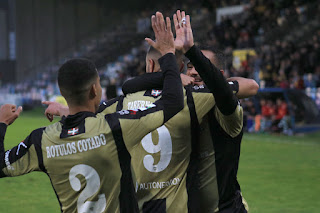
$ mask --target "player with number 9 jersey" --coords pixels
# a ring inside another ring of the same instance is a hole
[[[146,135],[136,147],[130,151],[132,158],[131,163],[134,175],[133,179],[139,205],[140,212],[165,212],[169,213],[180,212],[189,212],[197,207],[196,200],[196,183],[194,170],[196,166],[191,164],[196,162],[189,159],[196,155],[192,154],[195,136],[195,132],[193,128],[202,118],[215,104],[213,96],[210,92],[203,93],[197,92],[191,87],[185,87],[184,92],[185,96],[184,100],[185,108],[163,125],[156,130]],[[118,107],[127,110],[133,109],[137,107],[143,107],[158,100],[161,96],[162,90],[157,90],[153,89],[129,94],[124,98],[119,100]]]

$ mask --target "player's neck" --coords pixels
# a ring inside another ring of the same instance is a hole
[[[95,113],[96,111],[96,109],[94,105],[89,105],[87,106],[69,106],[69,115],[72,115],[77,114],[77,113],[86,111],[87,112],[91,112]]]

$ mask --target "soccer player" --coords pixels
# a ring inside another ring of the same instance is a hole
[[[243,127],[240,132],[238,131],[232,131],[237,128],[226,129],[225,126],[229,123],[233,123],[235,120],[227,118],[222,120],[216,117],[215,113],[212,109],[208,114],[206,121],[201,124],[200,141],[200,166],[199,170],[200,184],[200,200],[201,212],[239,213],[246,213],[248,208],[246,203],[242,197],[240,186],[237,180],[237,176],[240,154],[240,147],[243,134]],[[202,53],[223,73],[225,61],[223,53],[209,48],[202,48]],[[241,78],[233,78],[233,80],[242,81],[242,85],[247,85],[240,89],[237,96],[244,97],[255,95],[259,87],[253,80]],[[187,75],[196,79],[196,83],[198,86],[205,85],[192,63],[187,64]],[[241,119],[239,114],[239,117],[235,119]]]
[[[34,130],[28,137],[17,146],[5,152],[0,149],[0,178],[22,175],[34,171],[42,171],[48,175],[60,203],[62,212],[138,212],[130,168],[130,155],[128,151],[132,150],[146,134],[162,125],[183,108],[182,86],[174,56],[174,41],[169,17],[165,22],[161,13],[157,12],[156,16],[152,16],[152,24],[155,30],[156,41],[149,43],[163,55],[159,60],[161,69],[165,72],[164,88],[161,99],[140,109],[125,110],[110,114],[96,113],[100,103],[101,91],[100,81],[97,70],[91,61],[84,59],[73,59],[68,61],[61,66],[58,73],[58,82],[61,93],[67,101],[70,115],[52,125]],[[0,124],[0,131],[3,135],[6,125]],[[1,115],[0,123],[9,124]]]
[[[200,178],[200,192],[199,201],[201,210],[198,212],[214,212],[216,208],[218,211],[218,204],[224,202],[225,193],[221,186],[225,187],[224,183],[217,186],[215,159],[210,129],[208,121],[216,122],[218,130],[213,129],[226,137],[221,142],[221,136],[218,135],[216,139],[222,143],[226,142],[231,147],[226,147],[218,153],[217,160],[220,164],[221,155],[233,159],[239,159],[239,155],[240,149],[234,150],[240,144],[237,141],[242,135],[242,114],[238,113],[234,110],[236,99],[232,98],[228,100],[227,97],[231,95],[225,93],[229,91],[219,90],[215,91],[220,91],[217,97],[221,100],[216,100],[217,104],[214,109],[212,109],[201,125],[201,129],[199,139],[199,148],[200,153],[199,157],[201,162],[199,174]],[[223,83],[223,76],[216,71],[222,71],[224,62],[224,61],[218,58],[224,56],[218,55],[214,57],[215,53],[207,49],[202,51],[202,52],[210,61],[204,59],[201,53],[195,50],[195,59],[193,59],[197,64],[198,68],[203,72],[207,69],[210,70],[210,68],[205,68],[210,62],[218,67],[217,68],[214,73],[219,76]],[[234,92],[238,92],[237,97],[243,98],[257,94],[258,86],[254,80],[241,78],[232,78],[228,80],[236,80],[229,83],[232,88],[234,88]],[[148,88],[153,85],[160,88],[159,79],[155,78],[155,80],[146,82],[145,81],[143,86],[143,81],[133,83],[128,81],[123,87],[124,93],[134,92],[144,87]],[[188,75],[193,78],[192,82],[198,86],[193,87],[199,91],[205,89],[204,83],[198,73],[194,69],[192,63],[189,63],[188,68]],[[229,101],[229,104],[224,104],[230,108],[225,110],[222,105],[217,103],[223,103],[223,101]],[[230,183],[228,175],[223,173],[219,177],[219,182],[222,175],[229,184]],[[235,145],[231,144],[228,140],[235,141]],[[233,172],[231,179],[236,176]],[[231,170],[226,166],[226,171]],[[223,209],[223,205],[220,204],[220,208]],[[222,170],[219,166],[219,173]],[[161,74],[157,77],[161,79]],[[223,115],[219,114],[220,110]],[[232,138],[236,136],[236,140]],[[233,156],[227,154],[235,154]],[[239,207],[243,207],[242,203]],[[231,187],[226,186],[227,189]],[[235,165],[238,160],[236,160]],[[219,199],[219,194],[221,195]]]
[[[169,213],[180,212],[198,212],[196,173],[196,153],[194,152],[196,139],[195,125],[204,117],[214,105],[214,101],[212,93],[208,92],[198,92],[193,90],[191,86],[184,89],[185,99],[185,105],[184,109],[158,129],[145,137],[132,153],[132,166],[135,176],[135,185],[140,211],[144,213],[159,212],[165,212]],[[147,90],[129,94],[124,98],[119,100],[117,104],[118,108],[127,109],[133,108],[137,105],[144,105],[158,100],[162,94],[162,90],[154,89]],[[147,73],[160,72],[159,63],[155,63],[160,56],[158,51],[151,47],[147,55]],[[210,80],[215,84],[215,79]]]

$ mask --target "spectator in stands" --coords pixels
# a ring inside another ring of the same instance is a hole
[[[277,132],[279,131],[279,127],[278,125],[283,118],[288,114],[287,105],[282,99],[278,98],[276,101],[276,105],[275,116],[274,115],[271,129],[273,132]]]
[[[255,132],[255,118],[257,114],[256,111],[253,101],[250,99],[249,99],[245,101],[241,100],[241,103],[243,107],[244,111],[244,120],[246,123],[246,130],[249,132]]]

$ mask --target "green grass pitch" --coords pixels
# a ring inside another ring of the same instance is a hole
[[[319,212],[320,206],[320,201],[319,197],[320,189],[320,133],[301,136],[291,136],[259,134],[245,134],[242,145],[241,155],[238,179],[242,188],[242,192],[249,205],[251,213],[315,213]],[[4,178],[0,180],[0,212],[12,213],[29,212],[49,213],[60,212],[59,205],[54,192],[52,188],[48,177],[44,174],[40,172],[34,172],[24,176],[12,178]],[[40,109],[29,112],[23,112],[21,116],[13,125],[8,128],[5,140],[5,148],[8,149],[16,145],[28,135],[33,129],[50,124],[46,119],[43,114],[44,109]]]

